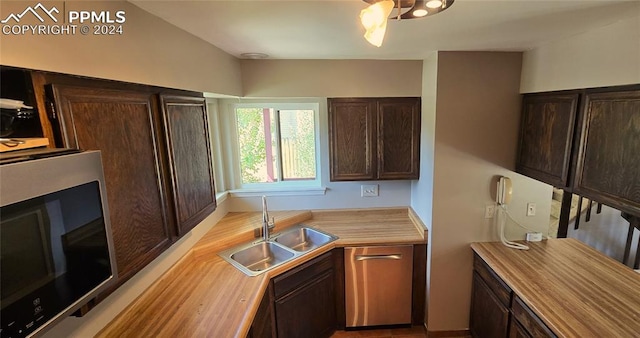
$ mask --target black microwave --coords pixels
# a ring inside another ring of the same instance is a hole
[[[0,337],[26,337],[37,336],[81,307],[112,283],[116,279],[115,259],[111,234],[107,201],[100,155],[98,150],[50,157],[0,165],[0,327]]]

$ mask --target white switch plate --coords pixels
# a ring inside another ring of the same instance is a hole
[[[375,197],[379,196],[378,185],[361,185],[361,197]]]
[[[527,204],[527,216],[535,216],[536,214],[536,204],[532,202],[528,203]]]
[[[486,219],[490,219],[494,217],[495,211],[495,205],[486,205],[485,210],[484,218]]]

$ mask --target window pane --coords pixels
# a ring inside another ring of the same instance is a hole
[[[282,165],[283,180],[314,180],[316,174],[315,170],[316,166],[315,141],[314,114],[314,110],[279,110]]]
[[[275,166],[276,143],[274,139],[275,128],[272,109],[264,108],[236,108],[237,129],[240,157],[240,164],[242,183],[250,183],[273,182],[277,180]]]

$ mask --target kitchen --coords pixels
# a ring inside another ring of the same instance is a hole
[[[0,62],[6,65],[228,95],[234,97],[371,97],[422,96],[421,173],[420,180],[379,182],[380,197],[370,199],[360,198],[360,183],[329,183],[327,171],[321,171],[328,188],[326,195],[298,197],[277,196],[269,197],[272,210],[336,208],[347,204],[350,208],[411,206],[429,228],[430,276],[427,326],[430,331],[454,331],[468,328],[472,261],[469,242],[497,240],[489,222],[482,217],[485,205],[492,202],[489,184],[494,175],[510,176],[514,182],[514,198],[510,208],[514,214],[523,214],[527,202],[537,202],[538,215],[549,215],[551,187],[517,174],[513,170],[517,145],[521,93],[640,83],[638,33],[638,10],[634,7],[624,16],[598,28],[547,43],[524,52],[440,52],[415,60],[239,60],[129,3],[114,2],[103,5],[108,9],[117,10],[123,9],[127,12],[126,34],[116,39],[91,37],[79,43],[77,37],[61,36],[52,41],[47,37],[3,37]],[[93,335],[110,321],[182,256],[229,211],[259,210],[259,197],[239,197],[229,194],[220,198],[215,212],[96,308],[82,318],[70,318],[56,327],[52,334],[84,336]],[[328,140],[321,149],[322,168],[328,168]],[[315,81],[298,81],[296,77],[287,75],[302,73]],[[322,99],[318,99],[321,114],[326,111]],[[384,86],[373,86],[373,79],[383,81]],[[492,86],[486,86],[486,78],[492,78]],[[469,110],[474,112],[474,119],[467,118]],[[326,114],[319,121],[326,124]],[[541,224],[533,219],[529,225]]]

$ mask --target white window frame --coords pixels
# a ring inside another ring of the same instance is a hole
[[[232,174],[229,180],[232,188],[230,191],[233,195],[241,197],[248,196],[256,196],[264,194],[273,195],[324,195],[326,188],[321,187],[322,181],[320,122],[320,103],[312,101],[296,102],[284,102],[266,99],[264,100],[253,100],[249,102],[238,102],[229,105],[229,112],[223,122],[228,136],[226,139],[231,146],[230,166],[228,166]],[[235,113],[237,108],[272,108],[275,110],[312,110],[314,115],[315,149],[316,171],[315,180],[286,181],[280,180],[276,182],[254,183],[242,183],[240,164],[240,154],[237,131],[237,121]]]

